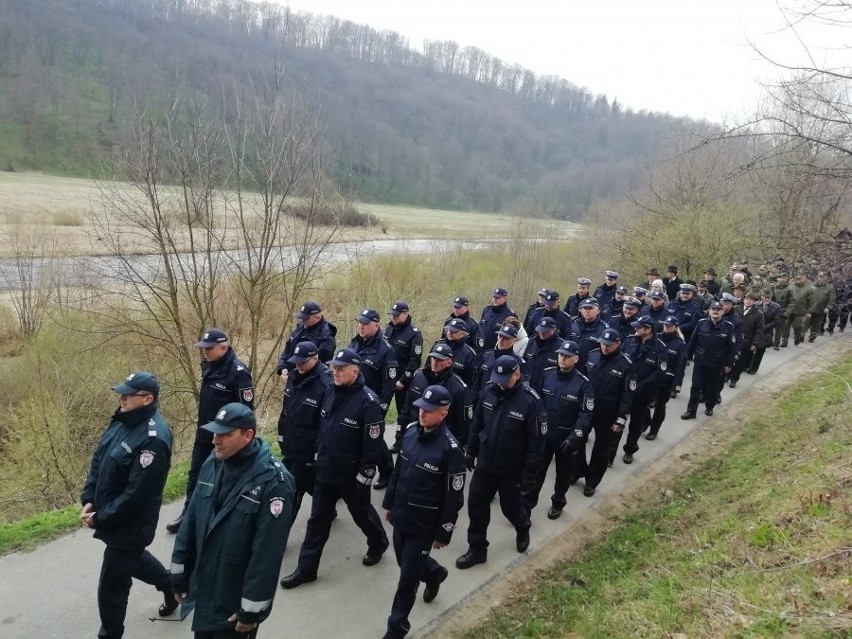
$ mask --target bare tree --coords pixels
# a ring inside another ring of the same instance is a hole
[[[271,378],[272,366],[302,292],[319,274],[325,250],[338,234],[338,224],[318,225],[315,214],[327,207],[328,197],[323,182],[322,132],[317,115],[300,105],[300,96],[285,97],[280,87],[280,69],[273,77],[235,89],[234,110],[217,113],[211,104],[178,97],[163,118],[143,109],[133,126],[133,145],[116,158],[114,179],[101,184],[101,204],[93,208],[91,216],[96,239],[110,256],[102,263],[115,277],[100,287],[106,323],[115,331],[133,334],[147,347],[162,352],[187,390],[198,393],[196,339],[205,326],[227,327],[241,353],[245,352],[261,394]]]
[[[12,231],[8,246],[12,257],[0,261],[0,275],[10,290],[11,302],[17,316],[21,335],[30,336],[37,334],[41,326],[48,308],[55,275],[53,261],[56,254],[56,245],[55,236],[38,231],[23,228]]]

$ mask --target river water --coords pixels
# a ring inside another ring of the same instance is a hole
[[[154,282],[161,274],[164,266],[160,255],[138,255],[122,257],[111,255],[38,258],[17,260],[8,258],[0,259],[0,292],[36,288],[49,285],[60,286],[107,285],[111,282],[127,282],[130,272],[134,281]],[[410,239],[400,240],[389,239],[332,243],[323,249],[319,260],[323,265],[384,255],[415,254],[426,254],[442,251],[481,249],[500,240],[467,241],[439,239]],[[248,265],[249,254],[243,250],[216,251],[208,259],[204,253],[181,253],[169,257],[175,273],[198,273],[197,263],[206,262],[224,273],[238,265]],[[294,247],[284,246],[276,249],[272,263],[280,265],[282,270],[292,267],[300,258],[305,259]]]

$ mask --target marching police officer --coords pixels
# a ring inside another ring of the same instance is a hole
[[[453,370],[465,383],[470,388],[476,388],[480,355],[469,345],[467,326],[461,318],[454,318],[445,325],[446,339],[438,341],[430,350],[434,351],[437,344],[445,343],[453,350]]]
[[[450,393],[443,386],[432,385],[413,403],[419,410],[418,421],[411,424],[405,431],[399,457],[383,502],[385,517],[393,526],[393,545],[400,571],[400,575],[384,639],[402,639],[410,629],[408,617],[414,603],[419,583],[425,582],[423,601],[429,604],[437,596],[440,586],[448,575],[448,570],[431,557],[431,550],[443,548],[450,542],[457,518],[464,501],[463,492],[466,473],[463,454],[459,445],[444,423],[451,401]]]
[[[469,506],[468,551],[456,560],[456,567],[464,570],[487,560],[487,530],[490,520],[490,506],[495,493],[499,493],[502,512],[516,529],[516,551],[524,553],[529,545],[530,516],[522,500],[522,495],[534,489],[547,429],[547,420],[543,405],[537,393],[522,381],[519,362],[512,356],[501,356],[495,363],[489,383],[483,391],[471,431],[465,458],[466,467],[473,472],[468,499]]]
[[[607,306],[601,307],[601,316],[605,318],[605,320],[609,325],[609,318],[618,316],[622,311],[624,303],[627,298],[627,288],[623,286],[618,286],[616,290],[613,298]]]
[[[588,299],[590,296],[589,290],[592,284],[591,280],[585,277],[581,277],[577,279],[578,284],[576,294],[571,296],[566,306],[566,313],[573,319],[579,317],[580,311],[580,304]]]
[[[590,381],[578,369],[580,350],[576,342],[567,340],[557,349],[558,366],[545,369],[541,395],[548,421],[543,457],[536,480],[535,490],[523,497],[528,511],[535,507],[551,461],[556,456],[556,474],[554,492],[551,498],[551,506],[547,514],[549,519],[558,519],[566,503],[566,493],[577,472],[582,472],[585,460],[585,441],[591,429],[591,419],[594,406],[594,396]]]
[[[397,453],[404,426],[408,423],[402,420],[402,411],[408,390],[415,373],[421,366],[423,349],[423,337],[418,327],[412,323],[409,306],[405,301],[401,300],[394,303],[388,313],[391,319],[384,331],[384,337],[391,344],[396,356],[398,367],[398,374],[394,389],[394,396],[397,413],[397,427],[394,446],[390,449],[392,453]]]
[[[295,481],[295,492],[293,502],[293,520],[298,512],[305,493],[313,494],[316,445],[320,422],[320,411],[326,395],[334,383],[327,365],[319,361],[319,350],[313,342],[305,341],[296,345],[287,363],[296,367],[288,377],[283,400],[283,405],[278,422],[278,440],[283,462]]]
[[[510,324],[506,324],[497,331],[497,339],[494,349],[486,351],[482,357],[481,362],[477,376],[477,388],[471,390],[474,398],[478,398],[483,385],[489,380],[491,371],[497,358],[503,355],[510,355],[516,357],[521,365],[523,375],[524,369],[524,363],[522,357],[518,355],[515,350],[515,344],[518,338],[518,332],[517,328]]]
[[[610,309],[615,298],[618,287],[617,283],[619,275],[616,271],[609,270],[605,272],[605,283],[597,287],[593,295],[597,299],[602,312]]]
[[[608,327],[599,338],[600,348],[590,353],[586,368],[595,399],[592,417],[592,426],[595,432],[595,440],[586,472],[584,495],[590,497],[594,494],[608,467],[612,465],[617,451],[617,447],[631,408],[633,394],[636,389],[636,379],[631,360],[621,350],[621,337],[615,329]]]
[[[722,319],[723,309],[722,303],[717,301],[710,305],[709,317],[700,320],[687,347],[687,359],[694,359],[693,373],[689,398],[686,412],[681,415],[681,419],[695,419],[700,398],[703,394],[706,415],[711,416],[719,399],[719,394],[726,374],[732,370],[738,351],[735,327],[728,321]]]
[[[589,353],[598,346],[598,339],[608,325],[600,318],[600,309],[597,298],[590,297],[579,304],[579,316],[571,325],[568,337],[578,345],[580,358],[579,365],[581,372],[585,370],[585,363]]]
[[[525,314],[522,326],[523,326],[526,332],[530,332],[535,325],[533,317],[534,313],[545,306],[545,299],[549,289],[543,288],[538,292],[537,301],[534,303],[529,305]]]
[[[248,367],[236,355],[235,351],[231,348],[227,334],[219,328],[213,328],[206,331],[196,346],[201,350],[203,357],[201,364],[201,380],[199,394],[198,418],[188,475],[186,499],[183,510],[188,506],[202,465],[213,450],[212,433],[202,428],[203,425],[212,421],[222,406],[234,402],[242,403],[253,409],[254,392],[252,377]],[[178,531],[183,517],[183,512],[165,527],[172,535]]]
[[[624,452],[623,460],[624,464],[632,464],[633,456],[638,450],[638,440],[642,433],[649,428],[651,421],[651,411],[660,388],[665,386],[668,356],[665,344],[656,337],[655,323],[650,317],[642,316],[632,324],[636,333],[627,339],[622,348],[633,363],[633,371],[636,381],[631,407],[628,436],[623,448]]]
[[[480,327],[483,340],[483,352],[494,349],[497,339],[497,332],[503,325],[506,318],[511,315],[515,315],[515,313],[509,306],[507,302],[508,294],[507,290],[502,287],[497,287],[492,294],[492,303],[483,308],[480,321]]]
[[[194,610],[192,626],[196,639],[252,639],[257,636],[257,626],[270,615],[283,555],[292,522],[293,478],[282,464],[274,457],[268,444],[256,436],[256,419],[252,409],[240,403],[230,403],[221,408],[214,420],[202,427],[213,434],[214,452],[203,465],[199,478],[199,487],[194,493],[175,542],[171,568],[172,589],[184,604],[183,616]]]
[[[661,328],[662,322],[667,316],[671,314],[666,307],[666,294],[661,291],[653,291],[648,296],[650,301],[649,305],[639,315],[651,318],[656,328]]]
[[[542,386],[543,372],[546,368],[558,365],[556,351],[561,345],[563,340],[558,333],[558,327],[554,319],[550,317],[543,317],[535,327],[536,336],[528,342],[523,358],[527,369],[522,373],[530,387],[539,392]]]
[[[101,624],[98,636],[105,639],[116,639],[123,636],[126,610],[133,577],[156,587],[164,595],[164,602],[159,611],[160,616],[169,616],[178,606],[171,594],[170,579],[167,570],[146,548],[153,540],[162,502],[162,494],[170,465],[172,446],[172,434],[158,409],[159,382],[155,376],[145,371],[136,371],[111,388],[118,394],[119,404],[94,453],[81,498],[82,507],[80,518],[83,526],[94,530],[94,537],[104,542],[105,548],[98,586],[98,607]]]
[[[451,399],[450,410],[444,421],[447,427],[459,443],[464,446],[467,442],[470,425],[472,421],[474,400],[469,388],[453,370],[453,351],[447,343],[438,342],[428,355],[426,365],[417,371],[409,388],[402,414],[406,425],[416,422],[418,411],[415,403],[430,385],[442,385],[449,393]]]
[[[384,432],[384,411],[376,394],[366,386],[361,370],[362,363],[357,353],[352,349],[344,348],[330,362],[335,385],[327,394],[322,408],[315,469],[316,474],[311,513],[299,557],[297,568],[281,580],[281,586],[287,590],[315,580],[323,549],[328,539],[337,501],[343,498],[354,521],[367,538],[368,550],[362,560],[363,565],[372,566],[380,561],[389,544],[380,519],[370,502],[370,487],[383,452],[380,442]]]
[[[559,292],[554,290],[548,290],[544,299],[544,306],[533,313],[530,326],[524,326],[528,333],[531,333],[536,327],[540,325],[542,319],[549,318],[555,322],[559,336],[564,339],[568,336],[572,319],[559,305]]]
[[[633,329],[632,324],[637,318],[638,313],[642,307],[642,303],[634,297],[630,297],[625,299],[620,315],[612,316],[607,322],[608,326],[616,329],[619,333],[622,342],[629,336],[633,334]]]
[[[357,353],[360,361],[360,368],[366,387],[373,391],[379,398],[384,417],[387,412],[399,378],[398,365],[394,349],[379,329],[380,316],[375,309],[364,309],[357,318],[357,334],[351,341],[348,347]],[[384,438],[381,438],[379,444],[383,451],[382,457],[379,463],[379,476],[374,486],[377,490],[385,488],[393,468],[393,460]]]
[[[454,299],[450,315],[445,321],[445,329],[455,319],[461,320],[465,324],[466,334],[466,342],[474,351],[478,356],[483,351],[484,345],[484,339],[479,325],[471,316],[469,310],[469,301],[467,297],[463,296],[459,296]]]
[[[678,318],[679,324],[679,329],[685,340],[689,339],[698,321],[704,317],[703,306],[697,303],[694,298],[696,287],[688,283],[682,283],[680,287],[677,298],[672,300],[668,306],[666,316],[672,315]]]
[[[654,409],[650,424],[649,432],[645,435],[645,439],[651,441],[655,440],[666,417],[666,408],[669,400],[677,396],[681,387],[685,369],[686,356],[686,343],[678,329],[679,319],[673,315],[666,318],[663,322],[664,331],[658,337],[665,346],[667,356],[664,380],[658,387],[654,404]]]
[[[322,313],[322,309],[316,301],[306,301],[294,315],[300,321],[291,333],[279,358],[276,371],[280,376],[284,371],[288,372],[294,369],[294,365],[288,362],[297,344],[301,342],[309,341],[317,346],[320,362],[328,362],[333,356],[335,351],[337,330],[336,326],[325,319]]]

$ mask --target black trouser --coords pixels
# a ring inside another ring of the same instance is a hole
[[[354,478],[344,486],[315,481],[311,514],[307,524],[305,538],[300,551],[298,566],[301,570],[309,574],[316,574],[325,544],[329,538],[330,529],[336,510],[335,505],[340,498],[344,501],[355,523],[367,537],[368,551],[377,552],[387,546],[387,537],[378,514],[370,502],[370,486],[359,483]]]
[[[814,341],[816,337],[824,332],[824,325],[826,316],[826,312],[824,311],[820,313],[813,313],[810,320],[810,333],[809,337],[810,341]]]
[[[764,355],[766,351],[766,347],[755,349],[755,351],[752,354],[750,363],[747,369],[747,373],[751,374],[755,374],[758,370],[762,361]]]
[[[730,381],[738,382],[743,372],[750,369],[753,357],[752,344],[750,343],[744,343],[736,361],[729,376]]]
[[[397,425],[394,442],[394,446],[399,447],[403,435],[404,429],[407,424],[402,413],[410,384],[410,380],[409,383],[404,385],[403,389],[394,389],[394,399],[397,411]]]
[[[711,409],[718,403],[721,386],[724,383],[723,366],[708,366],[695,362],[693,366],[693,372],[687,411],[694,414],[697,410],[699,402],[699,397],[703,396],[706,409]]]
[[[848,323],[850,315],[850,308],[845,306],[841,308],[833,308],[829,310],[828,317],[828,330],[831,334],[838,325],[842,332]]]
[[[561,440],[548,439],[545,444],[544,453],[537,475],[535,489],[522,495],[522,500],[525,508],[530,511],[537,505],[539,495],[544,483],[551,461],[555,456],[556,474],[554,493],[550,500],[554,507],[563,507],[567,502],[565,496],[572,481],[585,464],[577,460],[582,457],[585,463],[585,455],[583,444],[579,443],[575,449],[564,453],[560,451]],[[566,436],[574,430],[565,428],[561,430]]]
[[[106,546],[104,552],[97,592],[98,606],[101,623],[98,637],[102,639],[118,639],[123,636],[127,605],[133,577],[154,586],[161,592],[171,592],[170,576],[163,564],[144,548],[122,549]]]
[[[652,386],[634,395],[630,413],[629,428],[626,441],[623,449],[625,453],[632,454],[639,450],[638,441],[642,433],[649,428],[651,421],[651,409],[654,404],[657,388]]]
[[[442,566],[430,555],[433,539],[411,535],[394,529],[393,536],[393,547],[400,570],[400,575],[389,618],[387,624],[389,630],[398,635],[408,634],[410,628],[408,616],[413,607],[420,582],[426,582],[438,576],[443,570]]]
[[[657,434],[665,420],[667,411],[667,404],[671,398],[671,391],[673,387],[669,382],[658,386],[654,403],[654,408],[650,423],[650,433]]]
[[[499,494],[500,507],[504,515],[518,531],[529,529],[531,524],[528,510],[523,505],[521,495],[520,478],[512,475],[499,475],[476,467],[472,475],[468,498],[468,509],[470,522],[468,530],[468,542],[471,548],[484,553],[488,546],[487,531],[491,514],[491,503],[495,494]]]
[[[614,460],[622,433],[612,432],[612,427],[617,418],[617,414],[610,410],[599,411],[597,403],[592,419],[595,435],[595,439],[585,476],[585,486],[594,488],[598,486],[608,468],[608,464]]]
[[[300,508],[305,493],[312,495],[314,494],[315,473],[315,467],[314,462],[296,461],[289,459],[285,459],[283,463],[295,480],[295,487],[293,513],[294,520]]]
[[[259,627],[256,628],[246,633],[240,633],[235,630],[213,631],[197,631],[193,634],[195,639],[256,639]]]
[[[196,486],[201,467],[213,450],[212,433],[204,432],[211,436],[209,441],[198,437],[205,437],[199,430],[196,433],[191,456],[190,467],[188,473],[186,498],[184,506],[184,512],[188,505]]]

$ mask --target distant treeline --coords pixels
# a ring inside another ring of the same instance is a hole
[[[270,83],[275,66],[284,66],[286,86],[274,89],[304,93],[308,108],[319,110],[325,127],[329,177],[337,187],[362,199],[443,207],[522,211],[530,214],[581,219],[597,198],[617,196],[635,186],[668,137],[708,125],[623,107],[617,102],[556,77],[539,75],[477,49],[452,42],[426,41],[419,51],[403,36],[334,18],[296,12],[277,4],[221,0],[0,0],[0,170],[43,169],[81,175],[101,171],[112,153],[126,144],[126,124],[143,109],[152,114],[167,108],[176,92],[216,104],[227,114],[229,95],[235,85]]]

